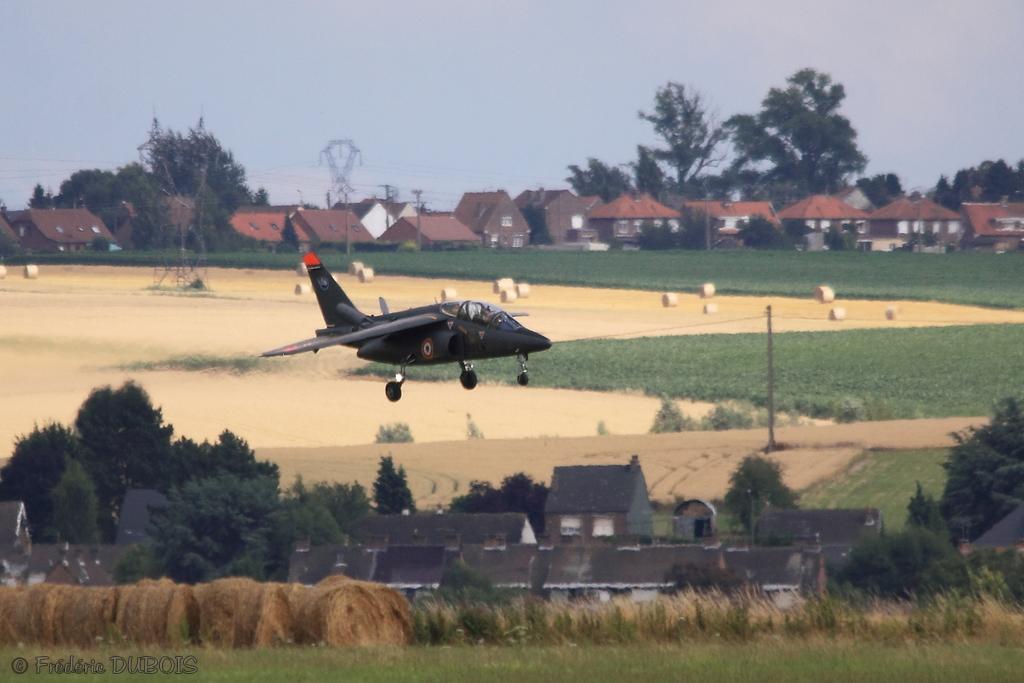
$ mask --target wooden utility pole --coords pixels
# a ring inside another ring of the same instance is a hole
[[[420,217],[423,207],[421,198],[423,191],[418,189],[412,191],[416,198],[417,222],[416,220],[417,236],[417,249],[422,251],[422,237]]]
[[[772,310],[771,304],[766,307],[767,321],[767,379],[768,383],[767,392],[768,416],[768,442],[766,448],[766,452],[773,452],[776,448],[775,433],[774,377],[773,347]]]

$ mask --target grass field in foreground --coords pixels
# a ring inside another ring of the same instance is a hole
[[[828,481],[802,492],[799,506],[811,508],[851,508],[874,507],[882,510],[885,529],[898,530],[905,525],[908,501],[916,489],[916,482],[920,482],[924,491],[937,499],[941,497],[946,482],[946,473],[942,466],[948,455],[947,449],[926,449],[899,451],[868,451],[851,463],[848,469]]]
[[[445,683],[489,681],[519,683],[526,681],[581,681],[587,683],[635,681],[698,681],[712,683],[721,681],[879,683],[905,683],[970,680],[974,683],[1018,680],[1024,663],[1024,650],[1014,646],[970,643],[887,646],[847,641],[826,641],[803,644],[782,643],[661,646],[514,647],[510,648],[480,647],[381,649],[288,648],[239,651],[200,649],[165,654],[197,657],[198,672],[194,676],[34,674],[33,667],[23,676],[9,676],[11,659],[23,656],[34,668],[36,655],[47,655],[52,661],[69,655],[106,662],[111,655],[128,656],[130,652],[107,650],[45,652],[27,649],[0,651],[0,667],[6,680],[29,679],[57,679],[63,681],[144,681],[156,678],[188,678],[218,682],[276,682],[299,683],[330,680],[353,682],[415,681]]]
[[[815,416],[837,416],[844,399],[856,399],[871,419],[988,415],[997,399],[1021,393],[1020,374],[1013,369],[1024,367],[1024,325],[983,325],[950,327],[787,333],[775,336],[776,407]],[[746,400],[762,406],[766,401],[766,339],[764,334],[721,334],[560,343],[530,358],[530,382],[540,386],[610,391],[627,390],[704,401]],[[480,381],[514,383],[517,362],[510,358],[476,363]],[[457,381],[458,366],[410,367],[409,378]],[[355,372],[388,376],[395,372],[392,367],[372,364]]]
[[[815,286],[826,282],[843,298],[931,300],[996,307],[1024,308],[1024,254],[1001,254],[966,252],[943,255],[892,253],[765,251],[661,251],[585,253],[473,250],[469,251],[408,253],[386,252],[353,253],[352,260],[364,261],[380,274],[489,280],[504,276],[535,283],[693,292],[702,282],[713,282],[722,294],[810,296]],[[154,252],[41,254],[10,259],[9,263],[85,263],[119,265],[161,265],[178,257],[174,254]],[[206,262],[211,266],[294,269],[298,255],[260,252],[208,253]],[[320,254],[329,268],[342,272],[351,259],[330,250]]]

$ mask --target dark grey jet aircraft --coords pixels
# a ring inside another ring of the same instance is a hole
[[[381,297],[381,315],[367,315],[357,310],[340,286],[313,252],[308,252],[303,259],[327,327],[316,330],[316,337],[262,353],[264,357],[291,355],[338,345],[356,348],[358,358],[400,365],[400,371],[385,387],[386,396],[392,402],[400,400],[407,365],[458,362],[462,370],[460,380],[463,387],[473,389],[478,381],[471,360],[515,355],[519,362],[518,384],[528,385],[527,361],[529,354],[549,349],[552,344],[549,339],[524,327],[510,314],[491,304],[473,301],[452,301],[391,313]]]

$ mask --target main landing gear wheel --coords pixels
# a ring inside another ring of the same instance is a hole
[[[477,375],[472,365],[464,362],[461,362],[462,371],[460,375],[460,381],[463,387],[468,390],[472,390],[477,386],[478,380]]]
[[[402,396],[402,392],[401,383],[394,381],[390,381],[385,386],[385,392],[389,401],[396,402],[400,400]]]

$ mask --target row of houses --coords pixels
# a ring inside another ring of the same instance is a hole
[[[858,248],[867,251],[891,251],[912,242],[931,243],[938,248],[953,247],[1010,251],[1024,248],[1024,203],[964,203],[956,213],[921,195],[901,196],[885,206],[875,208],[859,189],[852,188],[835,195],[812,195],[776,211],[771,202],[669,199],[664,204],[647,195],[623,195],[608,203],[595,196],[578,196],[570,190],[526,190],[513,199],[504,190],[465,193],[453,212],[420,212],[413,204],[371,198],[326,209],[306,209],[297,205],[241,207],[230,218],[230,227],[240,235],[272,247],[282,242],[290,222],[301,248],[373,242],[396,244],[418,242],[427,248],[456,248],[470,245],[517,250],[530,245],[531,235],[543,230],[554,245],[583,248],[605,245],[637,247],[643,226],[655,225],[677,230],[685,213],[703,215],[714,247],[742,246],[741,227],[758,216],[780,229],[786,220],[806,225],[806,249],[823,249],[827,232],[840,226],[855,234]],[[87,209],[31,209],[9,213],[0,206],[0,231],[31,251],[72,251],[90,248],[97,239],[132,249],[133,207],[125,202],[112,228]],[[188,197],[163,197],[170,221],[168,228],[178,239],[195,219],[195,205]]]

